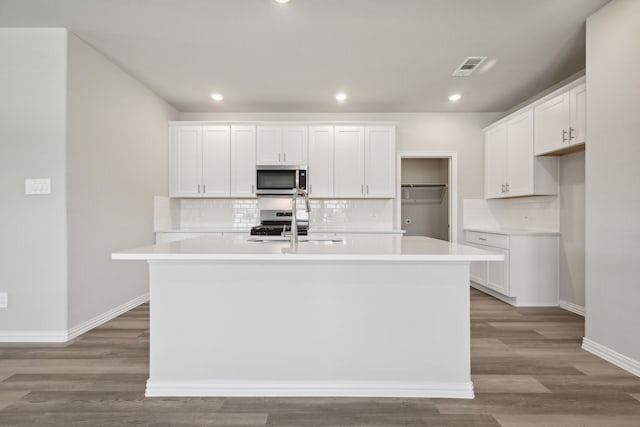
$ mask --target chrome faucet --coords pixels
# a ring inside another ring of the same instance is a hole
[[[302,189],[295,189],[292,196],[292,211],[291,234],[291,248],[293,249],[297,248],[298,240],[297,214],[297,199],[299,196],[303,196],[306,204],[306,208],[307,216],[310,212],[310,204],[308,194],[306,190]]]

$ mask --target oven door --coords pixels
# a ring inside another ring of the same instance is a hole
[[[295,189],[298,188],[298,169],[267,169],[257,168],[257,189],[256,194],[261,195],[292,195]]]

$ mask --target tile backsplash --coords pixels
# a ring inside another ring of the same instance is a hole
[[[560,213],[560,200],[558,196],[540,196],[534,197],[489,200],[481,199],[467,199],[463,201],[463,224],[465,228],[508,228],[559,231]]]
[[[210,227],[247,229],[260,223],[259,209],[291,209],[291,200],[286,198],[239,199],[170,199],[166,197],[156,197],[154,201],[155,230],[165,230],[169,228],[205,228]],[[394,201],[390,199],[317,199],[310,201],[311,208],[310,223],[314,229],[324,229],[350,227],[354,228],[393,229]],[[298,201],[298,209],[304,209],[304,202],[301,197]]]

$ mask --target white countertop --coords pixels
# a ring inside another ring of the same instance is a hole
[[[348,227],[333,227],[319,228],[311,227],[308,233],[333,233],[356,234],[404,234],[406,230],[394,229],[368,228]],[[191,228],[188,227],[184,228],[180,228],[155,230],[156,233],[249,233],[251,228],[216,227],[197,227]]]
[[[472,227],[470,228],[464,228],[465,231],[470,231],[488,233],[506,235],[530,235],[553,236],[559,236],[561,233],[557,231],[547,230],[532,230],[512,228],[490,228]]]
[[[250,242],[247,236],[219,236],[214,235],[160,244],[123,251],[112,254],[113,260],[143,260],[154,261],[189,260],[198,261],[207,260],[218,261],[225,260],[248,261],[290,261],[294,260],[315,261],[430,261],[434,262],[479,261],[504,261],[503,255],[463,245],[425,237],[405,237],[397,235],[380,235],[376,236],[356,235],[347,235],[341,243],[317,242],[300,242],[296,251],[292,252],[288,241]]]
[[[165,229],[155,230],[155,233],[249,233],[251,228],[225,227],[185,227],[183,228],[179,228]]]

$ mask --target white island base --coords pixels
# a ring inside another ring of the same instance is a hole
[[[470,373],[470,325],[469,260],[499,260],[502,256],[475,249],[424,238],[440,248],[438,254],[416,254],[413,238],[390,236],[376,239],[387,239],[395,249],[385,254],[361,240],[330,249],[303,243],[296,253],[287,253],[284,243],[250,243],[275,253],[243,254],[240,247],[222,253],[212,248],[224,237],[208,237],[150,247],[153,253],[138,250],[113,255],[118,259],[148,259],[150,271],[150,373],[146,396],[363,396],[474,398]],[[196,249],[208,242],[214,253]],[[331,257],[321,250],[333,250]]]

